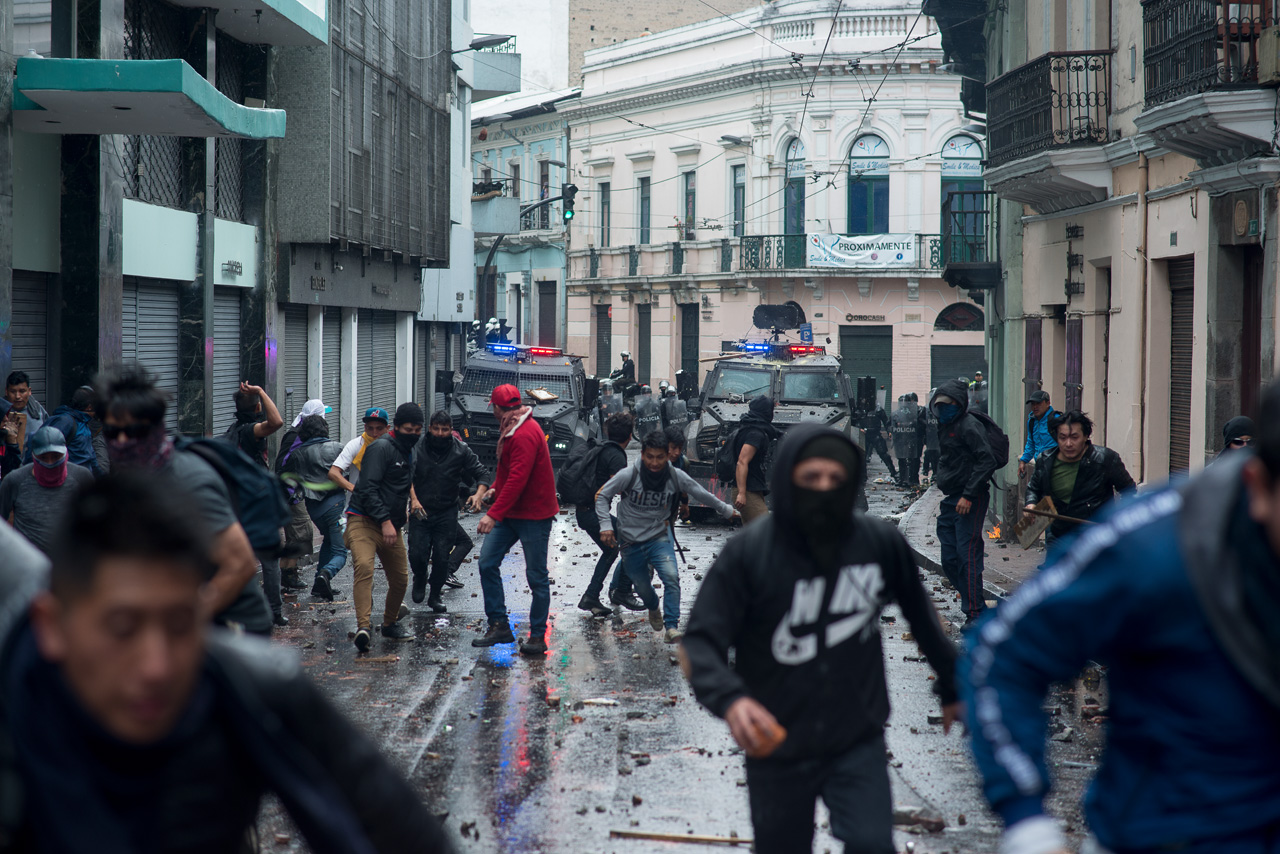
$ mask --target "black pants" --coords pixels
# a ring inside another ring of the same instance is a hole
[[[899,475],[903,481],[909,484],[918,484],[919,480],[919,458],[901,458],[898,460],[899,466]]]
[[[922,474],[927,475],[931,472],[935,475],[937,474],[939,458],[939,451],[929,450],[924,451]]]
[[[619,557],[619,549],[606,547],[600,537],[601,531],[597,514],[593,505],[578,505],[575,511],[576,519],[580,528],[585,531],[601,550],[592,578],[585,592],[585,596],[595,598],[599,597],[603,589],[605,579]],[[617,589],[625,596],[634,589],[629,579],[620,570],[615,573],[610,586],[611,591]],[[617,519],[613,518],[614,531],[617,531]]]
[[[426,575],[429,561],[432,566],[428,580],[432,596],[438,593],[452,570],[449,556],[454,544],[455,532],[459,527],[456,510],[449,510],[430,513],[425,519],[411,516],[408,522],[409,545],[408,554],[410,569],[415,579]]]
[[[884,438],[880,433],[878,429],[868,434],[868,440],[870,444],[870,450],[875,452],[891,473],[896,476],[896,470],[892,459],[889,455],[888,449]],[[870,453],[868,453],[868,460],[870,457]]]
[[[455,528],[453,543],[449,556],[450,574],[455,573],[468,555],[474,548],[474,542],[458,521]]]
[[[892,854],[892,803],[883,735],[879,733],[842,753],[820,759],[792,760],[746,760],[746,768],[756,853],[761,854],[791,854],[812,851],[816,800],[821,797],[829,810],[831,831],[845,846],[845,854]]]

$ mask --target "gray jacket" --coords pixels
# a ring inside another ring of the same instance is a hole
[[[331,440],[312,440],[302,445],[292,452],[284,467],[284,472],[295,474],[300,478],[303,494],[307,499],[320,500],[339,494],[340,489],[328,479],[328,471],[342,450],[342,443]]]
[[[670,475],[662,491],[657,493],[648,492],[644,489],[640,471],[643,461],[638,459],[634,465],[623,468],[601,487],[596,496],[596,509],[602,532],[614,530],[609,508],[615,495],[621,495],[617,515],[618,521],[617,538],[623,545],[645,543],[665,536],[673,505],[681,493],[687,493],[701,503],[714,508],[726,519],[733,517],[733,507],[717,498],[702,487],[686,473],[669,465]]]

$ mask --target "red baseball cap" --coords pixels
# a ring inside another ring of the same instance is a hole
[[[516,386],[509,384],[503,384],[496,387],[491,394],[491,405],[495,405],[503,407],[515,407],[520,405],[521,399],[520,393]]]

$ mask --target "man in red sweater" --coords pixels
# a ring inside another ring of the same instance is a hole
[[[488,624],[487,634],[472,641],[473,646],[486,647],[515,641],[508,619],[499,564],[517,540],[522,544],[526,563],[526,579],[532,594],[529,640],[520,644],[520,652],[527,655],[543,655],[547,652],[546,635],[550,596],[547,562],[548,544],[553,520],[559,511],[552,467],[545,435],[531,415],[531,407],[522,405],[519,390],[508,383],[493,389],[491,404],[500,424],[497,471],[493,485],[483,498],[494,502],[479,524],[478,531],[485,537],[479,560],[479,570]]]

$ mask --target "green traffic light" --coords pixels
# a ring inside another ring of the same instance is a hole
[[[573,219],[574,215],[574,210],[565,210],[563,213],[563,220],[567,222]]]

